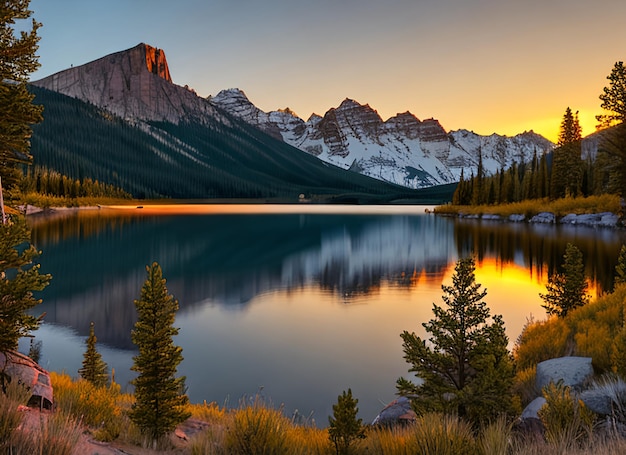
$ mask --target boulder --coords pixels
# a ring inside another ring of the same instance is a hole
[[[593,376],[592,358],[588,357],[575,357],[571,356],[552,359],[541,362],[537,365],[536,374],[536,387],[540,390],[551,382],[558,383],[561,379],[564,385],[580,390],[585,382]]]
[[[50,379],[49,373],[30,358],[16,351],[9,351],[5,352],[0,352],[0,371],[1,379],[6,379],[10,381],[19,381],[31,389],[32,396],[29,401],[29,406],[41,406],[42,408],[51,409],[53,402],[53,390]]]
[[[508,217],[508,219],[509,221],[514,222],[522,222],[526,220],[526,216],[523,214],[513,214]]]
[[[612,404],[613,402],[612,397],[606,394],[605,390],[598,388],[583,391],[580,395],[580,398],[588,409],[597,414],[607,416],[612,414],[613,408]]]
[[[400,397],[390,403],[376,416],[372,422],[372,425],[389,426],[412,424],[416,419],[416,414],[411,407],[410,400],[406,397]]]
[[[538,412],[541,408],[546,402],[546,399],[543,397],[537,397],[530,403],[526,407],[523,411],[520,418],[523,420],[530,419],[535,419],[539,420]]]
[[[555,216],[553,213],[549,212],[542,212],[532,217],[530,221],[531,223],[552,224],[556,223],[555,222]]]

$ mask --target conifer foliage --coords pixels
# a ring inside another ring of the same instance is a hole
[[[97,339],[95,333],[94,322],[91,322],[89,335],[86,341],[87,348],[84,354],[82,365],[82,368],[78,370],[79,375],[84,379],[90,382],[97,387],[103,387],[107,385],[108,381],[108,367],[106,363],[102,358],[101,354],[97,351],[96,346]]]
[[[147,279],[142,288],[140,298],[134,302],[138,315],[138,319],[130,337],[140,352],[134,359],[134,365],[130,368],[140,374],[133,380],[136,402],[130,412],[130,418],[141,430],[143,434],[151,439],[155,444],[175,429],[177,425],[187,419],[190,414],[186,411],[187,397],[183,392],[185,377],[176,377],[177,367],[183,359],[182,348],[173,344],[173,337],[178,334],[178,329],[173,326],[178,305],[178,301],[168,293],[160,265],[156,262],[147,267]]]
[[[511,389],[513,378],[513,362],[507,347],[508,341],[501,316],[495,315],[490,323],[490,311],[483,300],[487,293],[475,280],[475,263],[473,257],[458,260],[452,279],[452,286],[442,285],[444,307],[433,304],[435,318],[422,325],[430,335],[428,342],[415,334],[406,331],[401,334],[406,361],[411,365],[409,372],[414,372],[423,382],[419,385],[404,378],[397,379],[398,394],[411,398],[414,409],[420,414],[427,412],[443,412],[467,418],[474,422],[484,421],[511,410]]]
[[[549,315],[555,315],[559,317],[565,317],[570,311],[587,303],[590,297],[587,293],[587,284],[584,273],[584,267],[582,253],[575,245],[568,242],[564,256],[563,272],[554,274],[546,285],[547,293],[539,295],[545,302],[542,306]]]
[[[41,319],[28,313],[42,301],[33,295],[33,291],[41,291],[49,284],[51,276],[47,274],[39,274],[40,266],[34,262],[40,253],[30,242],[30,233],[22,216],[0,226],[0,352],[17,349],[19,339],[38,327]]]
[[[42,106],[32,104],[34,97],[27,89],[28,76],[38,68],[39,64],[36,54],[39,39],[37,32],[41,25],[33,19],[29,30],[17,33],[16,26],[19,21],[21,27],[31,16],[32,12],[28,9],[30,0],[8,0],[0,4],[0,120],[0,177],[4,186],[9,187],[16,183],[21,175],[20,164],[30,164],[32,158],[30,154],[30,138],[32,134],[31,125],[41,121]]]
[[[365,431],[360,418],[357,419],[358,409],[357,404],[359,399],[353,398],[351,388],[339,395],[337,404],[333,405],[333,416],[329,418],[329,429],[328,427],[329,438],[335,448],[337,455],[346,455],[350,453],[350,447],[359,439],[365,438]]]

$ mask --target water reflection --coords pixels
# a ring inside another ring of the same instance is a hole
[[[457,257],[475,253],[478,259],[477,279],[488,291],[486,302],[494,314],[503,314],[509,337],[514,341],[529,314],[543,318],[538,292],[543,292],[547,274],[560,264],[567,242],[573,242],[583,251],[588,275],[598,289],[609,289],[620,245],[626,240],[623,231],[481,222],[424,215],[410,215],[405,207],[396,214],[263,214],[162,215],[118,213],[111,217],[103,211],[79,212],[63,218],[31,220],[34,244],[42,251],[42,271],[53,274],[53,281],[43,294],[44,303],[36,310],[46,312],[45,325],[36,335],[44,341],[43,360],[48,368],[73,374],[78,370],[90,321],[94,320],[101,349],[122,385],[129,381],[134,347],[129,338],[135,319],[134,302],[145,279],[145,266],[156,260],[161,264],[171,293],[181,302],[176,324],[181,328],[178,339],[185,356],[180,373],[186,375],[191,401],[231,399],[233,406],[244,393],[253,393],[262,385],[273,400],[306,414],[313,410],[323,426],[340,391],[352,387],[365,420],[372,419],[383,403],[393,400],[395,379],[408,371],[402,356],[400,334],[405,329],[421,333],[421,324],[432,317],[432,303],[441,304],[441,283],[448,283]]]

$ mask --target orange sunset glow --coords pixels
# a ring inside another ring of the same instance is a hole
[[[391,1],[293,2],[287,3],[276,0],[240,3],[223,0],[205,3],[188,0],[155,3],[150,8],[120,0],[107,1],[106,7],[90,2],[32,0],[31,5],[36,20],[43,23],[39,53],[42,68],[31,76],[34,80],[144,42],[166,51],[173,82],[182,86],[187,85],[204,98],[231,87],[241,88],[252,102],[266,112],[289,107],[305,120],[313,113],[321,115],[347,97],[376,109],[383,120],[408,110],[420,119],[437,118],[446,130],[468,129],[485,136],[494,133],[511,136],[531,129],[555,142],[566,107],[578,112],[584,136],[595,132],[595,115],[602,113],[599,97],[615,62],[624,60],[623,18],[626,14],[626,3],[621,0],[520,2],[442,0],[437,2]]]

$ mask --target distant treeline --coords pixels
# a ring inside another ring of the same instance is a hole
[[[624,142],[625,127],[621,125],[604,132],[600,139],[597,152],[594,157],[590,154],[583,158],[580,139],[562,144],[549,153],[538,157],[536,151],[530,163],[515,163],[508,169],[501,169],[493,175],[485,175],[482,165],[482,156],[479,156],[479,163],[475,175],[465,176],[461,173],[461,178],[453,197],[453,205],[484,205],[512,203],[526,200],[547,198],[553,200],[568,196],[574,197],[607,194],[626,194],[623,182],[626,171],[615,164],[620,161],[615,159],[615,143]]]
[[[137,122],[124,120],[88,103],[37,87],[32,87],[36,102],[44,105],[43,122],[33,126],[32,151],[34,162],[42,168],[56,171],[73,182],[85,182],[87,178],[122,190],[136,198],[275,198],[294,202],[302,198],[321,202],[376,203],[402,199],[425,203],[442,203],[450,200],[453,188],[413,190],[340,169],[272,137],[225,113],[226,122],[210,121],[206,124],[193,123]],[[80,192],[79,187],[67,186],[68,181],[45,182],[42,174],[38,185],[43,191]],[[32,185],[37,188],[37,176],[34,172]]]
[[[92,197],[100,197],[122,199],[130,199],[131,195],[123,190],[112,185],[99,182],[88,177],[80,179],[73,179],[53,170],[46,169],[36,165],[34,168],[28,168],[25,175],[19,184],[20,191],[25,194],[33,192],[48,196],[65,197],[69,198]]]

